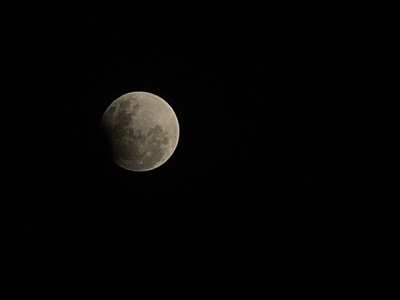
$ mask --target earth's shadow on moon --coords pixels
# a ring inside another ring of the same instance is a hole
[[[114,179],[119,180],[122,178],[131,177],[142,178],[157,177],[168,171],[168,167],[172,167],[176,164],[169,160],[157,167],[153,169],[145,171],[134,171],[126,169],[120,166],[115,162],[114,157],[112,141],[106,131],[102,123],[99,121],[98,130],[99,134],[96,143],[99,150],[99,154],[97,158],[101,164],[102,168],[102,175],[105,177]]]

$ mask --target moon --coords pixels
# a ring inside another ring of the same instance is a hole
[[[102,124],[107,138],[110,145],[113,159],[116,164],[121,167],[128,170],[137,172],[154,170],[164,164],[173,154],[177,146],[179,138],[179,124],[175,113],[169,104],[164,100],[158,96],[147,92],[132,92],[123,95],[112,102],[105,111],[102,118]]]

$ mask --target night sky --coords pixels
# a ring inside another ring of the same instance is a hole
[[[29,44],[29,54],[16,47],[15,53],[24,69],[25,88],[32,91],[32,99],[41,104],[40,113],[30,117],[32,129],[39,134],[26,137],[36,158],[29,161],[32,170],[26,188],[33,197],[21,197],[18,218],[21,229],[29,236],[52,234],[80,238],[109,236],[150,240],[166,240],[181,244],[200,239],[207,243],[260,236],[264,231],[276,234],[290,228],[308,227],[314,218],[323,218],[326,208],[319,200],[320,174],[325,158],[321,154],[322,121],[326,116],[326,104],[333,99],[330,75],[324,70],[335,64],[330,45],[323,38],[324,31],[310,24],[290,23],[256,17],[239,21],[233,17],[221,21],[215,15],[206,22],[188,16],[181,20],[152,22],[124,15],[93,11],[59,19],[55,16],[22,29],[15,45]],[[159,95],[174,108],[180,124],[180,139],[174,155],[160,168],[144,173],[129,172],[116,166],[108,156],[100,125],[101,116],[109,104],[118,97],[131,91],[146,91]]]

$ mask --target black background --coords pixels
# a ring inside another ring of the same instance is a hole
[[[298,232],[318,231],[318,224],[331,214],[331,204],[320,199],[327,196],[326,189],[322,195],[323,171],[328,163],[323,150],[330,146],[322,141],[329,130],[328,119],[332,117],[339,69],[341,49],[333,41],[335,36],[331,28],[320,20],[309,20],[293,13],[294,17],[255,10],[242,15],[209,11],[186,14],[145,14],[129,11],[83,10],[60,14],[44,14],[43,18],[28,19],[17,33],[11,34],[10,57],[17,57],[9,67],[18,83],[12,87],[17,94],[23,85],[25,120],[30,125],[20,128],[29,132],[23,142],[22,165],[28,166],[29,173],[16,172],[15,177],[24,181],[24,188],[18,191],[18,224],[28,236],[40,235],[65,236],[82,239],[110,236],[152,243],[166,241],[181,245],[201,240],[206,244],[214,243],[225,244],[227,240],[258,239],[270,235],[283,237]],[[174,108],[180,123],[181,136],[175,153],[165,165],[151,172],[134,173],[116,167],[108,157],[99,122],[106,107],[119,96],[130,91],[147,91],[161,96]]]
[[[235,292],[246,280],[254,286],[278,287],[279,293],[324,290],[326,294],[336,290],[340,282],[353,287],[355,270],[367,270],[370,266],[361,254],[367,249],[353,248],[364,232],[370,242],[370,231],[358,216],[378,222],[362,209],[376,206],[376,200],[359,197],[362,190],[369,194],[370,187],[355,185],[361,170],[373,178],[368,159],[362,161],[363,169],[352,162],[365,151],[353,147],[361,133],[368,135],[364,122],[357,120],[368,98],[359,95],[371,91],[364,78],[370,76],[370,34],[375,25],[367,30],[355,17],[361,15],[376,22],[372,14],[341,7],[339,14],[331,7],[282,4],[280,8],[229,3],[220,7],[192,3],[176,8],[153,2],[146,9],[133,2],[127,9],[118,8],[116,3],[97,4],[89,8],[34,3],[22,4],[15,10],[4,9],[0,24],[2,91],[2,160],[1,216],[7,228],[24,241],[16,250],[25,267],[16,270],[32,283],[50,260],[50,277],[60,271],[70,277],[66,282],[78,281],[93,291],[101,290],[112,276],[121,285],[141,286],[134,276],[153,285],[148,291],[159,289],[150,278],[157,276],[168,286],[202,291],[209,286]],[[100,126],[101,116],[109,104],[120,95],[134,91],[153,92],[168,101],[178,116],[181,136],[175,153],[167,163],[152,172],[136,173],[117,168],[108,156]],[[354,47],[364,31],[368,44]],[[246,299],[253,288],[245,288]],[[99,290],[100,279],[107,282]],[[42,285],[52,286],[40,278]],[[375,114],[363,114],[373,119]],[[60,287],[57,292],[69,291]]]

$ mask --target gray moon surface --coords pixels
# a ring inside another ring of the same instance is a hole
[[[173,154],[177,146],[179,138],[179,124],[175,113],[168,103],[157,95],[145,92],[131,92],[123,95],[112,102],[103,114],[102,124],[111,149],[114,162],[119,166],[130,171],[148,171],[159,167],[167,161]]]

